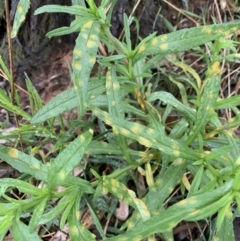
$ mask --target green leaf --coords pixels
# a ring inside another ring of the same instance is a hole
[[[153,234],[157,233],[166,232],[174,227],[180,222],[187,219],[192,216],[193,216],[203,208],[208,206],[213,203],[217,202],[220,198],[226,195],[227,199],[229,198],[228,194],[232,195],[230,191],[232,187],[232,182],[228,182],[223,186],[213,191],[199,195],[188,198],[177,203],[170,207],[165,211],[159,212],[161,213],[138,225],[129,231],[116,237],[105,239],[107,241],[130,240],[141,240]]]
[[[232,33],[235,33],[237,30],[239,25],[239,21],[234,21],[222,24],[217,24],[192,28],[190,29],[184,29],[174,32],[167,34],[161,35],[157,37],[152,37],[149,41],[144,44],[142,44],[136,49],[137,51],[134,57],[133,61],[134,63],[148,55],[160,55],[164,56],[170,53],[174,53],[187,50],[198,46],[219,38],[222,37],[226,37]]]
[[[38,225],[45,224],[50,221],[57,217],[67,206],[71,201],[72,200],[71,196],[67,195],[65,196],[64,196],[60,199],[55,207],[51,208],[49,212],[43,214],[40,219]]]
[[[46,36],[50,38],[56,36],[60,36],[70,34],[75,32],[79,32],[81,27],[88,22],[91,21],[92,17],[87,16],[85,17],[77,18],[71,22],[71,23],[70,27],[63,27],[55,29],[49,32],[48,32]]]
[[[4,238],[6,234],[12,225],[12,222],[14,218],[14,214],[9,212],[7,212],[8,211],[4,209],[5,214],[7,213],[7,215],[2,215],[0,217],[0,240],[4,240]],[[1,203],[0,206],[1,208]]]
[[[106,90],[108,101],[108,105],[109,113],[115,116],[120,118],[124,118],[124,109],[122,103],[123,102],[120,90],[120,86],[115,72],[113,69],[109,68],[109,69],[106,76]],[[116,135],[117,143],[120,147],[124,158],[128,163],[132,163],[133,162],[128,150],[129,150],[127,142],[125,137],[122,135],[116,132],[117,133],[113,133]]]
[[[48,170],[46,165],[42,164],[40,161],[35,158],[20,151],[14,148],[6,147],[2,145],[0,145],[0,155],[2,160],[3,160],[20,172],[25,173],[27,173],[39,180],[47,181],[47,174]]]
[[[188,197],[195,195],[195,194],[198,190],[200,186],[202,179],[204,169],[203,165],[201,165],[198,170],[195,176],[194,177],[192,184],[191,182],[191,187],[188,193]]]
[[[74,88],[72,88],[64,91],[60,94],[55,97],[49,102],[39,111],[36,114],[33,118],[32,117],[31,123],[35,124],[39,123],[63,113],[64,112],[72,109],[78,105],[77,93]],[[95,79],[89,83],[88,90],[88,99],[90,100],[95,98],[99,95],[105,91],[105,86],[103,80],[98,79],[94,82]]]
[[[13,105],[11,101],[8,97],[1,88],[0,91],[0,106],[4,108],[5,109],[6,109],[11,112],[21,116],[25,118],[26,120],[30,120],[30,118],[29,114],[22,110],[20,107]]]
[[[20,0],[17,7],[14,19],[13,28],[11,32],[11,38],[17,37],[16,36],[21,25],[24,20],[25,20],[26,14],[30,6],[30,0]]]
[[[81,31],[76,40],[76,43],[73,52],[72,68],[73,68],[72,78],[77,94],[78,101],[79,113],[82,118],[88,105],[88,85],[90,74],[94,64],[95,64],[99,41],[100,25],[100,21],[91,21],[83,25]]]
[[[95,235],[94,235],[80,223],[80,211],[79,213],[80,207],[79,208],[80,202],[80,198],[77,198],[75,204],[71,210],[71,211],[68,217],[69,231],[70,237],[72,241],[95,241]]]
[[[88,207],[94,223],[98,231],[103,239],[106,238],[105,234],[97,214],[90,200],[85,196],[85,201],[86,199],[87,205]]]
[[[41,193],[41,189],[38,188],[24,181],[19,180],[17,179],[7,178],[3,178],[1,179],[0,180],[0,196],[5,192],[7,188],[12,187],[16,188],[21,192],[28,194],[39,195]]]
[[[35,109],[38,110],[42,108],[42,102],[40,97],[36,89],[29,78],[25,72],[26,80],[26,85],[28,90],[30,103],[32,114],[32,115],[35,113],[33,113]]]
[[[49,196],[47,196],[43,198],[42,199],[37,206],[35,206],[31,219],[30,218],[29,229],[30,233],[33,233],[35,229],[36,229],[41,218],[45,209],[47,202],[49,198]]]
[[[158,214],[162,208],[164,202],[169,196],[181,178],[184,172],[186,167],[186,163],[183,159],[178,159],[173,162],[163,174],[161,173],[157,175],[155,182],[153,186],[149,188],[149,190],[145,197],[143,198],[143,202],[145,203],[152,217]],[[137,224],[142,223],[142,221],[138,216],[136,211],[131,218],[122,226],[124,227],[128,227],[132,229]]]
[[[70,172],[74,169],[81,160],[84,154],[84,152],[86,148],[90,142],[92,138],[93,131],[90,128],[90,130],[82,134],[68,145],[55,159],[56,160],[52,161],[48,171],[48,182],[51,187],[54,187],[65,181],[65,179]]]
[[[36,15],[48,12],[49,13],[66,13],[79,16],[89,16],[89,14],[88,9],[82,6],[76,5],[70,6],[52,5],[46,5],[37,9],[34,13],[34,15]]]
[[[71,196],[71,198],[62,215],[61,214],[60,227],[61,231],[63,229],[66,222],[71,211],[73,207],[73,206],[77,200],[80,200],[81,194],[81,190],[77,188],[75,189],[70,193],[69,192],[69,196]]]
[[[103,177],[102,184],[102,189],[105,194],[106,190],[113,194],[113,195],[117,197],[123,201],[127,204],[134,207],[137,210],[141,217],[143,221],[144,221],[150,218],[150,214],[144,202],[137,198],[136,197],[135,193],[131,190],[127,188],[124,184],[115,179],[106,177]]]
[[[235,238],[233,224],[233,215],[230,207],[228,207],[228,209],[225,214],[225,216],[224,218],[220,229],[217,229],[217,232],[215,236],[214,235],[214,240],[223,241],[233,241],[237,240]]]
[[[120,119],[109,114],[93,106],[90,106],[94,114],[111,126],[117,131],[123,135],[130,138],[137,140],[141,144],[147,147],[151,147],[160,150],[160,151],[175,157],[193,160],[197,160],[201,158],[202,154],[195,150],[193,150],[172,139],[168,137],[163,135],[158,131],[154,129],[146,127],[140,124],[131,122],[124,119]]]
[[[183,104],[174,97],[171,93],[162,91],[158,91],[160,92],[155,92],[150,95],[148,99],[148,101],[154,101],[158,99],[162,101],[167,104],[171,105],[171,106],[175,107],[175,109],[181,113],[188,119],[192,121],[196,120],[195,119],[195,114],[194,110],[189,107],[188,106]]]
[[[6,75],[6,79],[11,83],[12,80],[11,75],[7,67],[3,61],[2,58],[1,54],[0,57],[0,65],[2,69],[4,74]]]
[[[233,193],[230,191],[214,202],[205,206],[199,207],[192,211],[192,213],[185,218],[184,219],[188,221],[195,221],[203,219],[211,216],[220,210],[225,206],[231,202],[233,198]],[[198,198],[198,196],[195,197]]]
[[[196,114],[196,120],[188,137],[185,144],[189,145],[204,129],[214,111],[216,100],[217,100],[220,87],[221,76],[220,73],[221,73],[220,64],[217,60],[216,62],[212,63],[209,69],[209,72],[206,81],[207,82],[203,91],[199,108]]]
[[[32,232],[32,234],[29,230],[29,227],[25,224],[22,222],[17,218],[13,223],[12,232],[14,239],[15,240],[22,241],[31,240],[38,241],[42,241],[42,240],[38,235],[36,232]]]

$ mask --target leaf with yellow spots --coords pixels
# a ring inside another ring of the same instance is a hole
[[[29,227],[30,232],[32,233],[36,229],[41,218],[45,209],[47,202],[50,198],[47,194],[46,196],[44,196],[40,201],[39,199],[39,204],[35,206],[32,216],[30,220]]]
[[[120,87],[115,70],[111,68],[109,68],[106,77],[106,90],[108,102],[108,105],[109,113],[115,116],[120,118],[124,118],[124,113],[123,102],[121,94]],[[116,135],[117,143],[122,151],[122,154],[124,158],[128,163],[132,163],[133,162],[131,157],[129,151],[128,145],[125,137],[121,134],[114,134]]]
[[[111,115],[106,112],[99,109],[94,106],[90,106],[90,107],[94,114],[114,128],[120,133],[128,137],[138,141],[138,142],[147,147],[151,147],[160,150],[165,153],[178,158],[183,158],[197,161],[201,158],[201,154],[198,150],[193,150],[175,140],[168,137],[164,135],[157,130],[152,129],[138,123],[131,122],[124,119],[121,119]],[[177,146],[178,151],[173,151],[173,147],[176,149]],[[136,130],[140,130],[137,132],[136,134]]]
[[[202,96],[201,95],[200,105],[197,111],[196,115],[196,119],[194,124],[185,143],[188,145],[193,141],[194,141],[197,136],[202,133],[205,128],[206,125],[209,121],[211,116],[215,113],[214,108],[215,110],[215,104],[218,97],[218,95],[220,88],[221,77],[219,69],[220,68],[215,66],[219,66],[219,65],[218,61],[216,61],[211,64],[209,73],[208,73],[206,81],[206,84],[204,88]],[[216,73],[215,74],[216,69],[218,69]],[[215,71],[211,70],[215,69]]]
[[[106,189],[112,194],[123,201],[127,204],[135,208],[138,213],[140,213],[141,217],[142,220],[145,221],[150,217],[150,214],[144,202],[139,199],[137,199],[135,193],[131,190],[127,188],[124,184],[115,179],[106,177],[103,177],[102,182],[102,188]]]
[[[60,94],[55,97],[45,105],[44,104],[43,108],[38,111],[33,118],[32,117],[31,123],[36,124],[44,121],[50,118],[52,118],[67,111],[72,109],[78,105],[77,93],[75,89],[71,88],[64,91]],[[105,90],[104,80],[96,78],[91,78],[91,80],[89,83],[88,93],[87,94],[89,99],[93,98],[93,96],[98,96],[102,94]]]
[[[80,209],[79,204],[80,206],[80,199],[79,194],[75,199],[74,205],[73,205],[67,218],[68,222],[69,231],[70,237],[72,241],[78,241],[82,240],[91,241],[95,241],[95,235],[94,235],[87,229],[82,225],[77,216],[76,213],[78,213]]]
[[[188,162],[182,161],[184,162],[180,165],[175,165],[175,163],[179,160],[175,160],[172,165],[168,166],[168,168],[163,174],[161,173],[157,176],[154,184],[151,188],[150,186],[148,192],[142,201],[145,203],[148,209],[151,214],[155,213],[159,211],[163,205],[165,200],[169,197],[170,194],[168,190],[171,189],[175,188],[182,176],[185,171],[187,163]],[[142,220],[137,217],[138,212],[136,211],[135,211],[132,216],[123,226],[124,229],[124,227],[128,227],[128,222],[131,222],[133,224],[132,227],[140,223],[142,223]]]
[[[39,180],[47,181],[47,174],[48,170],[47,167],[38,160],[35,158],[22,152],[17,150],[17,149],[6,147],[2,145],[0,145],[0,155],[2,160],[3,160],[20,172],[25,173],[27,173]]]
[[[179,30],[171,33],[162,35],[155,37],[152,36],[148,41],[141,42],[135,51],[135,55],[133,61],[135,64],[139,60],[149,55],[160,55],[164,56],[171,53],[177,53],[175,52],[185,51],[204,44],[211,41],[218,39],[222,37],[226,37],[231,34],[236,32],[236,28],[238,28],[240,21],[234,21],[221,24],[217,24],[206,26],[197,27]]]
[[[20,27],[22,23],[25,19],[26,14],[30,6],[30,0],[20,0],[17,6],[15,15],[14,19],[13,28],[11,32],[11,36],[12,38],[16,37],[17,34]]]
[[[27,240],[42,241],[42,239],[41,239],[36,231],[32,232],[30,232],[29,228],[26,224],[21,221],[17,214],[14,215],[16,215],[14,219],[13,220],[11,231],[12,235],[14,240],[24,241]]]
[[[95,62],[95,58],[97,53],[99,41],[100,22],[96,20],[97,21],[92,21],[87,23],[82,26],[81,31],[77,38],[73,53],[73,57],[72,66],[73,70],[72,77],[74,85],[76,90],[78,101],[79,112],[80,116],[83,116],[88,105],[88,98],[89,80],[92,68]],[[83,54],[79,55],[77,50],[81,50]]]
[[[160,213],[152,217],[144,222],[138,224],[133,228],[123,234],[108,239],[105,241],[116,241],[127,238],[132,241],[137,234],[142,236],[142,239],[151,235],[168,231],[175,227],[179,223],[183,220],[198,220],[204,217],[209,217],[206,215],[211,215],[215,213],[222,207],[232,198],[232,194],[231,190],[232,186],[232,182],[230,181],[223,186],[219,188],[209,192],[194,196],[195,201],[192,202],[193,197],[185,199],[186,206],[181,206],[177,203],[165,210],[161,210]],[[205,216],[202,210],[206,211]]]
[[[78,137],[67,146],[52,162],[50,168],[49,166],[48,175],[48,181],[49,185],[53,188],[60,184],[60,183],[64,183],[65,180],[67,176],[77,165],[81,160],[84,154],[86,148],[92,139],[93,131],[89,130]]]

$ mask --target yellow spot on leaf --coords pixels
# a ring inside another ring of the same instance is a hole
[[[18,21],[23,22],[25,20],[25,16],[21,16],[20,20]]]
[[[158,43],[157,39],[155,38],[154,38],[151,43],[153,46],[157,45]]]
[[[187,201],[189,204],[193,204],[196,203],[196,197],[191,197],[187,199]]]
[[[174,150],[173,153],[175,156],[179,156],[180,154],[180,152],[176,150]]]
[[[33,164],[35,165],[30,165],[30,168],[35,170],[39,170],[40,169],[40,165],[38,164]]]
[[[83,32],[82,33],[82,38],[86,40],[88,38],[88,34]]]
[[[231,210],[229,208],[226,213],[226,216],[229,218],[233,217],[231,216],[233,215]]]
[[[160,186],[162,183],[162,179],[159,179],[154,183],[158,186]]]
[[[114,193],[117,193],[117,188],[115,187],[111,187],[111,191]]]
[[[79,57],[82,55],[82,51],[78,49],[75,49],[73,53],[75,55]]]
[[[160,214],[159,213],[158,210],[155,210],[151,212],[152,216],[156,216]]]
[[[160,40],[161,42],[165,42],[167,39],[167,35],[165,34],[160,36]]]
[[[17,158],[18,156],[18,150],[13,148],[9,148],[8,153],[8,155],[12,158]]]
[[[137,219],[140,219],[141,217],[140,213],[137,213],[136,216]]]
[[[122,134],[127,136],[131,134],[130,133],[127,129],[121,128],[119,130],[121,133]]]
[[[59,178],[62,180],[64,180],[66,176],[66,172],[63,170],[61,170],[59,174]]]
[[[204,26],[206,27],[203,27],[202,31],[208,34],[211,34],[212,32],[211,28]]]
[[[81,216],[81,215],[80,211],[77,211],[75,215],[76,215],[77,220],[80,220]]]
[[[102,187],[101,191],[102,195],[104,195],[108,194],[108,189],[104,187]]]
[[[138,140],[141,144],[146,146],[149,147],[153,144],[148,140],[146,138],[140,137],[139,136]]]
[[[96,58],[94,57],[90,57],[89,61],[90,61],[91,64],[94,64],[96,60]]]
[[[168,45],[167,43],[164,43],[160,45],[160,49],[165,50],[167,49]]]
[[[173,163],[175,166],[179,166],[183,164],[183,159],[179,158]]]
[[[112,104],[112,106],[116,106],[116,103],[113,99]]]
[[[148,128],[147,130],[147,134],[152,135],[156,132],[152,129]]]
[[[119,86],[116,82],[115,84],[114,82],[113,87],[114,90],[119,89]]]
[[[131,131],[135,134],[137,134],[142,131],[142,127],[140,125],[136,124],[135,123],[131,129]]]
[[[139,241],[142,240],[143,237],[140,235],[136,236],[131,240],[135,241]]]
[[[222,73],[221,72],[220,64],[217,60],[216,63],[215,61],[211,67],[210,73],[213,77],[214,76]]]
[[[86,48],[92,48],[96,47],[96,42],[91,40],[88,41],[86,46],[88,47]]]
[[[196,211],[192,211],[190,214],[190,216],[194,216],[200,212],[200,210],[194,210]]]
[[[80,71],[82,67],[80,63],[79,62],[75,62],[74,64],[74,68],[79,71],[79,69]]]
[[[23,12],[23,8],[20,6],[17,7],[17,12],[20,13],[22,13]]]
[[[224,34],[226,37],[230,35],[230,32],[228,31],[227,30]]]
[[[179,147],[175,145],[174,145],[170,147],[174,150],[179,150]]]
[[[90,37],[90,39],[92,39],[94,41],[98,40],[98,36],[94,34],[93,33]]]
[[[134,227],[136,225],[134,223],[130,221],[128,224],[128,226],[130,229]]]
[[[169,194],[171,194],[174,189],[170,187],[168,190]]]
[[[106,82],[106,87],[107,89],[111,89],[111,83],[109,77],[108,79],[109,81]]]
[[[74,226],[70,227],[71,232],[75,235],[76,235],[78,234],[78,230],[77,226]]]
[[[177,203],[177,205],[181,207],[183,207],[187,205],[187,201],[185,200],[183,200]]]
[[[141,53],[145,51],[146,47],[142,45],[143,46],[140,46],[139,50],[138,48],[138,53]]]
[[[80,136],[79,136],[81,141],[83,142],[87,139],[82,135]]]
[[[83,28],[89,28],[93,25],[93,21],[90,21],[86,23],[83,25]]]

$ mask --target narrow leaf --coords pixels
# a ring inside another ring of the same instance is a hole
[[[48,182],[52,188],[53,187],[64,181],[67,176],[77,165],[80,162],[86,148],[90,142],[92,138],[93,131],[90,128],[90,130],[82,134],[68,145],[55,159],[51,164],[49,168],[48,175]]]
[[[25,19],[26,18],[26,14],[30,6],[30,0],[20,0],[17,7],[14,19],[13,28],[11,34],[11,38],[17,37],[16,36],[20,27],[22,23]]]

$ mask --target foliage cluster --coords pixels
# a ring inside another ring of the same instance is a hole
[[[18,179],[4,178],[0,179],[0,241],[10,229],[15,240],[41,240],[49,226],[55,223],[62,229],[68,223],[70,239],[87,241],[99,239],[112,241],[122,240],[155,240],[158,236],[165,240],[174,240],[173,228],[182,221],[195,222],[212,219],[213,223],[208,234],[209,240],[234,240],[233,227],[233,219],[238,213],[240,206],[240,143],[233,131],[239,126],[239,96],[220,98],[222,63],[239,58],[234,35],[237,31],[240,22],[236,21],[181,30],[159,36],[155,33],[142,40],[136,47],[131,46],[130,27],[133,20],[124,15],[124,41],[120,41],[111,35],[110,28],[111,14],[116,1],[102,0],[100,6],[96,6],[93,0],[87,0],[88,8],[83,1],[74,0],[72,6],[47,5],[36,10],[35,14],[62,12],[74,15],[75,19],[69,27],[63,27],[49,32],[46,36],[51,37],[78,32],[70,71],[74,87],[63,92],[43,106],[39,96],[30,80],[26,77],[26,82],[32,114],[21,109],[17,97],[14,102],[0,89],[0,105],[7,110],[21,117],[20,126],[9,134],[0,136],[7,143],[0,145],[0,158],[23,174]],[[181,59],[179,52],[194,49],[206,66],[206,72],[200,74]],[[12,34],[15,37],[29,7],[30,1],[20,0],[16,12]],[[116,219],[116,224],[108,225],[113,218],[119,199],[130,207],[131,215],[124,223]],[[159,76],[152,71],[154,67],[163,76],[167,76],[178,91],[179,96],[159,88]],[[95,228],[99,232],[98,238],[82,224],[83,212],[86,208],[90,212]],[[63,113],[77,107],[78,113],[78,120],[66,120],[61,117]],[[182,71],[183,75],[179,77],[168,72],[160,65],[163,60],[172,66],[173,71]],[[224,121],[219,116],[219,112],[229,108],[233,117]],[[0,59],[1,70],[11,84],[12,78],[2,59]],[[45,156],[38,155],[48,142],[53,145]],[[98,74],[91,78],[91,72],[94,65],[98,65]],[[99,50],[100,45],[107,49],[108,56],[104,56]],[[139,176],[145,177],[144,191],[139,183]],[[81,170],[81,176],[74,176],[73,171],[78,166]],[[17,199],[12,195],[17,189],[21,198]],[[204,52],[199,46],[204,44],[208,51]],[[197,240],[204,240],[203,235]],[[177,191],[179,196],[173,198]],[[62,192],[57,188],[63,187]],[[132,186],[128,185],[131,180]]]

